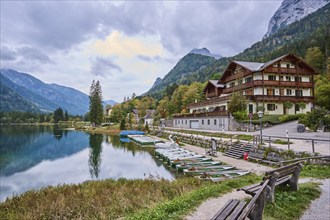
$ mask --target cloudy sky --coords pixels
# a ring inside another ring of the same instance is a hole
[[[1,68],[9,68],[28,73],[47,83],[55,83],[75,88],[88,94],[90,85],[93,79],[100,80],[102,87],[104,99],[111,99],[122,102],[124,96],[131,96],[133,92],[140,94],[147,91],[152,85],[157,77],[162,77],[170,71],[180,58],[194,48],[207,47],[212,53],[230,56],[237,54],[261,39],[267,30],[269,20],[280,5],[282,0],[200,1],[58,1],[5,1],[1,0]]]

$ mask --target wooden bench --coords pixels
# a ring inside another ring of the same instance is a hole
[[[249,203],[245,202],[246,201],[241,201],[234,199],[227,202],[224,207],[223,207],[213,216],[211,220],[241,220],[246,218],[247,217],[251,220],[257,220],[262,219],[263,212],[266,200],[267,195],[270,191],[270,187],[268,186],[269,182],[269,179],[268,179],[264,181],[259,189],[250,201]]]
[[[269,201],[274,202],[274,191],[276,186],[281,185],[286,185],[288,184],[293,191],[297,191],[298,189],[298,183],[299,175],[303,166],[302,165],[302,164],[298,162],[285,166],[284,166],[274,170],[266,172],[264,178],[263,176],[263,181],[269,179],[269,185],[271,189],[268,198]],[[244,192],[253,196],[257,193],[262,186],[262,182],[261,184],[257,184],[251,185],[237,190],[243,190]]]

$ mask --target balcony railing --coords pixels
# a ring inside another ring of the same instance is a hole
[[[253,86],[262,86],[262,85],[266,86],[270,86],[281,87],[279,86],[286,87],[294,87],[307,88],[311,88],[313,87],[313,83],[309,82],[305,82],[285,81],[275,81],[267,80],[261,81],[263,80],[254,80],[254,81],[246,83],[239,85],[234,86],[229,88],[223,89],[223,93],[225,93],[225,94],[249,88]]]
[[[178,114],[174,114],[173,117],[176,118],[191,118],[204,117],[221,116],[228,116],[228,111],[213,111],[215,112],[210,112],[194,113],[190,113]]]
[[[249,75],[252,73],[249,71],[242,71],[242,72],[228,76],[226,79],[227,82],[230,81],[240,78],[244,77],[245,76]]]
[[[222,97],[214,97],[204,101],[196,103],[191,103],[193,104],[188,105],[188,108],[201,106],[205,106],[213,104],[222,103],[220,102],[226,101],[230,99],[230,96],[226,96]]]
[[[281,68],[277,67],[269,67],[267,68],[266,68],[265,72],[270,73],[279,73],[286,74],[284,73],[293,74],[297,74],[310,75],[311,73],[312,72],[305,70],[307,69],[297,68],[287,68],[279,67]]]
[[[266,95],[255,95],[251,96],[246,96],[246,98],[251,100],[258,101],[278,101],[283,102],[287,101],[294,102],[303,102],[301,101],[307,102],[311,102],[315,99],[314,98],[313,96],[284,96]]]
[[[209,98],[218,96],[217,95],[217,93],[215,92],[210,92],[212,93],[208,93],[205,95]]]

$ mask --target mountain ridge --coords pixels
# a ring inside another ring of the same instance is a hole
[[[66,110],[71,114],[84,114],[88,111],[89,105],[89,96],[77,90],[70,87],[63,86],[55,84],[47,84],[36,78],[26,73],[19,72],[15,70],[9,69],[1,69],[0,72],[4,79],[9,79],[3,81],[4,85],[17,92],[18,94],[37,106],[40,111],[45,112],[51,112],[60,107],[65,110]]]
[[[272,34],[276,33],[276,31],[296,21],[298,21],[310,14],[325,6],[326,4],[330,2],[330,0],[320,0],[316,1],[306,0],[283,0],[280,7],[277,10],[271,18],[269,22],[268,29],[266,33],[263,38],[269,37]]]

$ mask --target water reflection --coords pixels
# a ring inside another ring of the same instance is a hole
[[[140,147],[132,143],[121,144],[119,136],[109,136],[97,134],[89,134],[78,131],[64,131],[54,127],[23,126],[19,127],[15,126],[0,126],[0,193],[0,200],[4,200],[5,198],[14,194],[20,194],[31,189],[38,189],[50,185],[54,185],[68,183],[80,183],[87,180],[112,178],[114,179],[125,178],[129,179],[142,178],[146,178],[151,175],[158,176],[168,179],[173,179],[174,175],[158,160],[154,158],[153,149]]]
[[[89,167],[90,173],[92,178],[98,178],[100,170],[101,160],[102,145],[103,139],[103,135],[99,134],[91,134],[89,138],[89,161]]]

